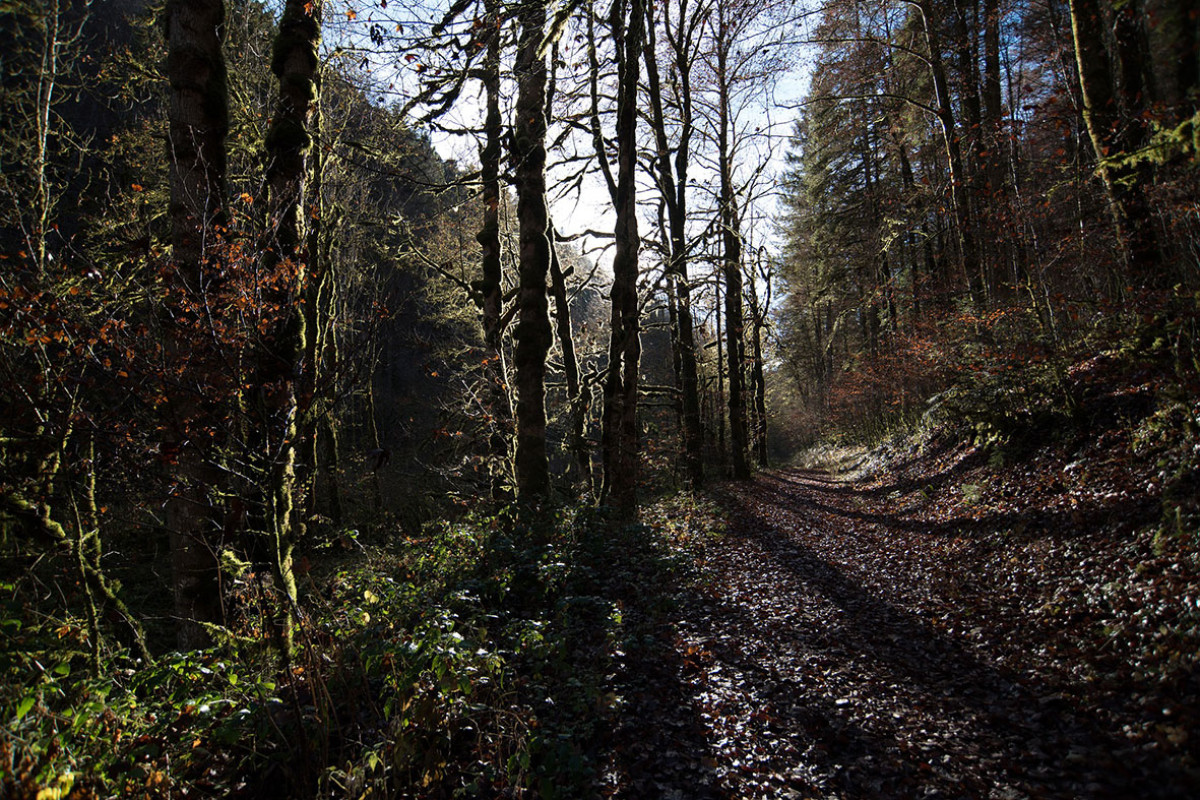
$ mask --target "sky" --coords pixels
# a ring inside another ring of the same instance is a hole
[[[358,51],[366,60],[362,68],[375,79],[386,102],[401,103],[406,91],[413,91],[424,67],[420,50],[404,51],[395,43],[429,28],[425,20],[441,18],[447,0],[374,0],[373,4],[359,0],[326,0],[326,46]],[[793,67],[773,75],[742,112],[742,129],[759,131],[748,138],[741,168],[744,177],[751,163],[768,162],[759,183],[762,196],[744,214],[747,246],[778,251],[773,217],[788,139],[796,113],[795,109],[809,82],[804,60],[797,56]],[[610,231],[615,227],[615,215],[603,179],[595,173],[585,177],[577,191],[549,197],[553,221],[561,234],[570,238],[587,230]],[[474,81],[465,88],[452,111],[441,120],[442,130],[431,130],[432,143],[442,156],[466,165],[479,163],[479,146],[474,135],[450,133],[452,129],[468,130],[479,126],[483,105],[482,87]],[[578,79],[588,73],[574,34],[579,31],[568,28],[562,39],[562,85],[573,71]],[[639,195],[644,199],[641,226],[644,236],[657,221],[650,178],[644,174],[639,180]],[[715,192],[715,175],[697,158],[691,174],[698,184],[693,205],[700,208],[705,194]],[[612,257],[602,251],[607,241],[586,235],[576,240],[583,252],[606,266]],[[578,153],[591,153],[591,135],[576,131],[566,139],[566,148]],[[556,154],[550,153],[547,182],[551,188],[561,184],[567,170],[554,166]],[[502,88],[502,113],[510,120],[516,89],[510,82]],[[371,43],[373,28],[386,44]],[[466,42],[469,35],[465,27],[461,40]],[[448,58],[457,57],[452,49]]]

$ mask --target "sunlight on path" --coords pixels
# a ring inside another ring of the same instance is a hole
[[[1182,778],[1149,754],[1137,765],[1101,711],[1077,707],[1054,681],[1031,665],[1010,663],[1025,648],[990,629],[992,609],[974,606],[951,590],[962,582],[945,532],[923,532],[890,509],[887,500],[818,472],[792,471],[761,476],[753,484],[724,486],[715,493],[734,521],[733,532],[708,552],[711,581],[703,593],[688,600],[676,625],[675,674],[685,711],[675,707],[667,717],[676,726],[699,725],[689,769],[654,784],[654,794],[666,797],[858,798],[1062,798],[1183,797]]]

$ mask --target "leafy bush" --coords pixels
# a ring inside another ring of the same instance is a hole
[[[174,797],[186,789],[227,797],[389,796],[394,797],[492,796],[529,790],[543,797],[582,797],[595,782],[605,730],[622,702],[607,684],[613,652],[637,640],[671,601],[672,582],[687,577],[686,549],[700,547],[715,518],[712,509],[686,494],[650,508],[642,525],[619,526],[595,509],[567,509],[537,514],[470,515],[460,522],[427,525],[420,535],[348,550],[307,575],[309,600],[296,631],[296,649],[285,659],[263,641],[274,641],[256,620],[246,619],[212,650],[166,654],[149,665],[118,651],[106,653],[98,674],[86,669],[89,655],[81,620],[43,618],[15,598],[4,601],[0,704],[8,728],[0,736],[1,782],[4,797]],[[635,624],[625,613],[637,607]]]

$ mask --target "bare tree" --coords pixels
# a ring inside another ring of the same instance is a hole
[[[512,142],[512,155],[518,200],[519,247],[518,320],[515,332],[516,412],[517,429],[515,463],[518,498],[531,501],[546,497],[549,491],[549,471],[546,444],[545,377],[546,357],[552,341],[552,331],[549,319],[546,281],[551,259],[545,173],[546,152],[545,141],[547,125],[545,110],[547,68],[543,47],[547,17],[545,4],[525,1],[516,9],[521,28],[514,70],[518,87]]]
[[[614,0],[610,15],[610,27],[614,42],[618,67],[617,138],[618,151],[616,183],[612,198],[617,214],[613,271],[611,326],[608,371],[604,387],[604,425],[602,439],[604,470],[604,497],[624,514],[636,513],[639,452],[637,410],[640,346],[637,286],[640,241],[638,230],[635,181],[637,150],[636,128],[638,88],[645,22],[642,0]]]
[[[699,105],[706,122],[717,185],[717,220],[721,250],[720,261],[724,287],[724,333],[728,388],[727,405],[733,473],[737,479],[750,477],[748,429],[746,419],[744,316],[743,309],[744,236],[741,216],[749,195],[747,190],[762,164],[747,175],[739,171],[742,161],[749,161],[747,149],[752,140],[745,117],[750,107],[766,99],[771,83],[780,71],[781,18],[786,7],[778,3],[753,3],[742,0],[715,0],[706,16],[707,42],[704,58],[705,84]]]
[[[670,85],[673,89],[676,133],[674,144],[669,140],[667,108],[663,94],[663,82],[659,67],[656,34],[658,23],[653,2],[646,6],[647,19],[645,57],[647,76],[646,89],[651,109],[651,127],[654,138],[657,187],[666,211],[667,254],[675,322],[673,339],[678,363],[684,450],[689,480],[694,489],[704,483],[703,444],[689,259],[691,248],[687,234],[689,189],[688,185],[693,133],[692,69],[696,60],[707,6],[690,0],[679,0],[676,4],[667,3],[663,6],[661,23],[669,60]]]

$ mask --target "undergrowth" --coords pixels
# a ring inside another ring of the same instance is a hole
[[[1160,307],[1137,315],[1108,313],[1100,318],[1104,324],[1070,342],[1051,347],[1046,342],[1006,348],[977,346],[960,354],[951,385],[929,398],[922,416],[867,427],[877,435],[861,436],[853,428],[834,432],[831,440],[843,446],[832,453],[847,453],[846,445],[857,444],[875,448],[868,460],[881,461],[934,441],[970,443],[994,469],[1021,463],[1050,448],[1075,453],[1102,439],[1121,449],[1123,457],[1153,467],[1163,499],[1162,537],[1187,541],[1194,551],[1200,543],[1200,355],[1196,345],[1200,331],[1200,295],[1180,294],[1160,301]]]
[[[353,542],[338,555],[325,554],[306,577],[305,606],[292,655],[283,659],[250,613],[211,650],[168,654],[146,664],[119,650],[106,651],[99,673],[88,669],[87,628],[80,619],[46,617],[31,587],[6,584],[0,638],[0,710],[7,728],[0,736],[0,795],[13,798],[170,797],[585,797],[603,766],[606,732],[621,714],[622,698],[606,683],[612,654],[634,644],[688,578],[693,551],[716,526],[716,513],[702,502],[683,494],[649,508],[638,525],[619,525],[595,509],[570,508],[530,515],[510,511],[425,526],[420,535],[372,544]]]
[[[1197,357],[1197,308],[1183,314],[1177,307],[1137,317],[1126,316],[1058,351],[1043,351],[1019,361],[1010,355],[976,355],[975,367],[930,401],[923,419],[900,435],[874,445],[863,459],[870,477],[898,487],[889,498],[930,525],[949,523],[980,552],[996,553],[996,564],[1008,564],[1051,551],[1076,566],[1061,576],[1038,575],[1041,585],[1063,581],[1036,614],[1056,622],[1063,650],[1091,654],[1094,687],[1115,697],[1193,696],[1200,639],[1200,425],[1200,361]],[[1183,735],[1173,721],[1151,720],[1144,728],[1170,738]],[[937,472],[951,476],[943,486],[933,479]],[[1107,562],[1096,562],[1097,550],[1105,548]]]

